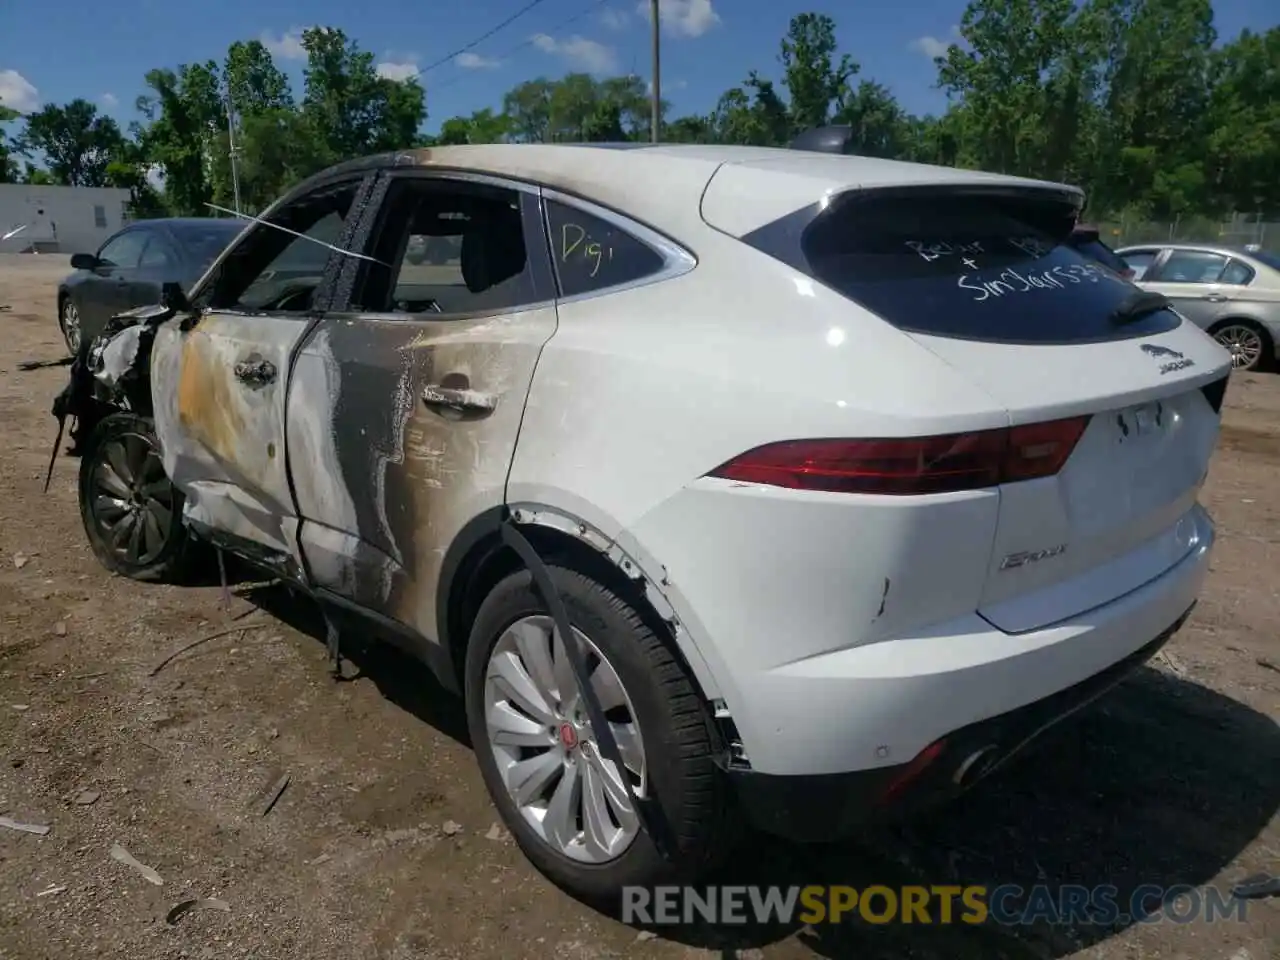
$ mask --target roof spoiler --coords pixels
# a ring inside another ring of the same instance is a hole
[[[795,137],[789,145],[790,149],[835,154],[852,154],[854,143],[853,128],[849,125],[829,125],[808,130]]]

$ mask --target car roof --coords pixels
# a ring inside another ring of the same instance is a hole
[[[126,228],[142,226],[154,227],[171,226],[203,226],[213,223],[234,225],[242,229],[244,221],[231,218],[199,217],[170,217],[168,218],[154,218],[133,220],[126,224]]]
[[[350,172],[389,167],[412,167],[457,170],[532,182],[601,203],[663,228],[696,221],[709,180],[722,168],[732,168],[737,205],[748,209],[737,211],[730,231],[739,233],[751,224],[761,225],[842,190],[919,185],[1018,185],[1048,187],[1083,198],[1078,188],[998,174],[858,156],[839,155],[784,148],[678,144],[610,143],[602,144],[490,144],[423,148],[367,157],[337,165],[295,188],[294,195],[315,181]]]
[[[1251,254],[1241,247],[1222,244],[1202,243],[1168,242],[1155,241],[1148,243],[1141,243],[1127,244],[1118,251],[1151,250],[1171,250],[1193,252],[1207,252],[1230,256],[1248,258]]]

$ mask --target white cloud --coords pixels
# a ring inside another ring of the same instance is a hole
[[[119,100],[117,96],[112,93],[109,92],[102,94],[101,99],[102,104],[109,109],[116,108],[119,104]]]
[[[618,9],[611,7],[606,7],[599,15],[600,22],[607,28],[615,30],[620,30],[626,28],[629,24],[631,19],[628,13],[624,10]]]
[[[696,38],[706,33],[721,22],[721,18],[714,8],[711,0],[660,0],[659,17],[666,31],[677,37]],[[651,14],[651,0],[639,0],[636,7],[637,12],[647,20]]]
[[[14,69],[0,70],[0,104],[22,113],[29,113],[38,109],[40,103],[37,88]]]
[[[950,46],[962,43],[963,39],[959,25],[953,25],[948,39],[944,40],[928,35],[914,39],[907,45],[910,49],[932,59],[945,56]]]
[[[376,64],[376,72],[381,77],[396,81],[404,81],[418,75],[419,69],[415,62],[405,62],[385,61]]]
[[[268,32],[261,35],[261,41],[272,55],[286,60],[305,60],[307,55],[302,43],[302,37],[305,27],[294,27],[278,36],[274,36]]]
[[[502,61],[497,59],[485,57],[472,52],[463,52],[456,57],[455,60],[458,66],[465,69],[490,69],[498,67]]]
[[[533,35],[532,41],[535,46],[544,52],[562,57],[574,67],[592,73],[613,73],[618,71],[617,55],[613,48],[575,34],[566,40],[558,40],[546,34]]]

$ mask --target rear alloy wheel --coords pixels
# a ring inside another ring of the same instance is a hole
[[[189,535],[182,519],[183,498],[165,474],[151,420],[131,413],[116,413],[101,420],[90,437],[80,463],[79,492],[81,515],[92,550],[104,567],[117,574],[139,580],[175,580],[189,554]]]
[[[619,748],[623,771],[603,757],[549,613],[527,571],[511,574],[492,589],[476,615],[467,651],[465,685],[469,732],[486,785],[500,815],[530,861],[550,879],[579,898],[606,907],[618,907],[623,887],[692,882],[730,850],[737,826],[722,775],[715,764],[707,709],[683,664],[631,604],[609,588],[568,567],[549,565],[550,575],[564,601],[595,692]],[[676,847],[669,859],[660,855],[640,822],[624,784],[629,783],[633,796],[653,799],[660,808]]]
[[[59,324],[66,344],[71,355],[75,356],[79,351],[82,335],[81,321],[77,306],[69,295],[64,301],[60,310]]]
[[[489,744],[511,800],[526,822],[541,839],[569,859],[592,864],[605,863],[623,854],[639,833],[639,822],[617,768],[604,758],[588,720],[568,659],[549,616],[534,615],[521,618],[502,633],[490,654],[483,695]],[[644,796],[644,748],[634,708],[612,665],[580,630],[574,633],[587,654],[594,686],[612,731],[635,796]]]
[[[1263,364],[1266,346],[1263,335],[1257,328],[1247,324],[1235,322],[1230,323],[1215,331],[1213,335],[1218,343],[1230,351],[1233,368],[1239,370],[1258,370]]]

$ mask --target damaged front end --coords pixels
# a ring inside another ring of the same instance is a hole
[[[185,297],[176,285],[166,285],[163,303],[130,310],[112,317],[97,337],[83,341],[70,366],[68,383],[55,398],[51,412],[58,422],[58,430],[45,482],[47,491],[68,418],[72,420],[68,456],[79,456],[87,439],[100,421],[115,411],[126,410],[149,416],[152,412],[150,384],[150,355],[156,329],[186,307]]]

